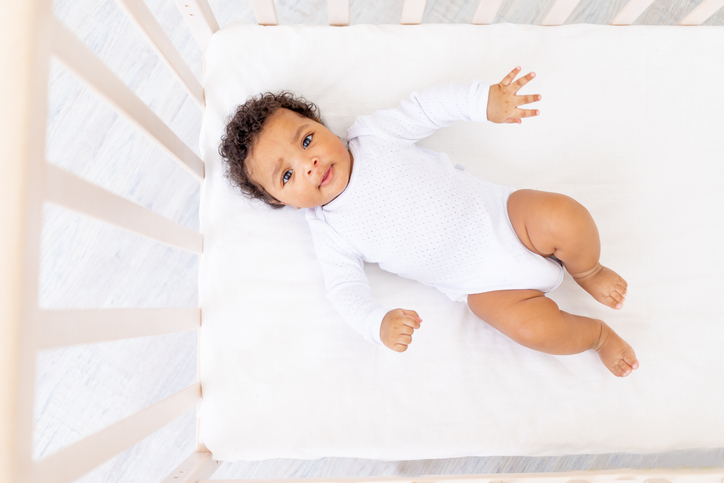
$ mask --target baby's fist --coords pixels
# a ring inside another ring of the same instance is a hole
[[[398,352],[404,352],[412,341],[412,335],[415,329],[420,328],[420,324],[422,320],[415,311],[402,309],[395,309],[388,312],[383,319],[380,330],[381,341],[389,348]]]

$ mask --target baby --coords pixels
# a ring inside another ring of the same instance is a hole
[[[453,300],[466,301],[473,314],[524,346],[551,354],[573,354],[595,349],[605,366],[616,376],[627,376],[640,365],[632,348],[603,321],[560,311],[556,303],[544,295],[560,284],[564,267],[580,286],[599,302],[614,309],[622,309],[628,283],[615,272],[599,264],[600,242],[596,225],[587,209],[566,195],[532,190],[517,190],[486,182],[454,167],[447,156],[415,145],[417,141],[458,120],[521,123],[521,118],[539,115],[538,111],[517,108],[541,99],[540,95],[517,96],[517,92],[536,75],[532,73],[515,80],[521,69],[517,67],[497,85],[488,86],[476,80],[471,85],[448,84],[417,91],[397,107],[358,117],[347,132],[347,145],[324,125],[316,106],[287,92],[259,95],[240,106],[227,126],[219,151],[227,163],[227,177],[247,195],[275,207],[305,208],[317,255],[322,265],[328,297],[347,321],[367,339],[401,353],[407,349],[422,320],[413,309],[386,309],[374,300],[363,268],[364,262],[378,263],[381,268],[435,287]]]

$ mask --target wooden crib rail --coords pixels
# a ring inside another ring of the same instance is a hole
[[[106,309],[84,310],[40,310],[40,328],[37,349],[42,350],[59,347],[162,334],[198,329],[201,325],[201,312],[199,308],[164,308],[160,309]]]
[[[349,0],[328,0],[328,8],[329,26],[347,26],[350,22],[350,15]]]
[[[172,396],[141,411],[43,460],[36,465],[33,479],[35,483],[65,483],[75,480],[122,451],[146,437],[195,407],[201,401],[201,388],[198,382]]]
[[[502,0],[481,0],[478,5],[473,17],[472,24],[483,25],[492,24],[499,9],[502,3]]]
[[[207,451],[199,451],[193,453],[176,468],[167,477],[163,479],[161,483],[197,483],[201,480],[211,477],[220,464],[220,461],[213,459],[211,453]]]
[[[557,0],[555,4],[551,8],[541,24],[545,26],[551,26],[562,25],[570,15],[579,2],[581,0]]]
[[[51,0],[5,2],[0,20],[0,62],[7,68],[0,77],[0,161],[3,165],[0,180],[0,282],[0,396],[0,482],[30,483],[32,474],[33,410],[35,383],[36,335],[38,314],[37,310],[42,209],[42,192],[36,181],[42,177],[44,159],[49,48],[47,28],[51,13]]]
[[[404,25],[412,25],[421,24],[426,4],[426,0],[405,0],[403,5],[400,23]],[[482,0],[479,5],[483,3]]]
[[[556,0],[540,25],[547,26],[563,25],[581,0]],[[703,0],[700,4],[678,23],[678,25],[699,25],[705,21],[724,5],[724,0]],[[655,0],[630,0],[612,20],[611,25],[631,25]],[[471,23],[478,25],[492,24],[501,5],[503,0],[479,0],[477,8]],[[401,16],[400,23],[406,25],[416,25],[422,23],[426,0],[404,0]],[[258,25],[279,25],[273,0],[252,0],[252,4]],[[349,0],[328,0],[329,26],[344,26],[349,25]]]
[[[199,308],[170,309],[39,310],[38,293],[43,203],[53,202],[169,245],[201,254],[203,247],[202,235],[46,162],[44,133],[46,127],[49,61],[53,55],[150,137],[200,182],[204,177],[204,163],[147,105],[52,15],[52,0],[28,0],[8,4],[1,19],[0,61],[11,69],[0,78],[3,108],[0,112],[0,122],[3,174],[0,178],[0,219],[3,235],[0,239],[0,371],[0,481],[23,483],[69,482],[76,479],[195,407],[201,400],[200,382],[37,463],[32,457],[35,376],[35,359],[39,350],[72,345],[198,329],[201,323],[201,312]],[[126,0],[125,4],[164,61],[170,66],[197,104],[203,108],[202,87],[140,0]]]
[[[252,0],[252,5],[257,22],[260,25],[279,25],[273,0]]]
[[[207,1],[205,0],[174,0],[174,2],[181,13],[189,29],[199,45],[202,51],[205,51],[207,45],[213,33],[220,29],[215,17]]]
[[[201,480],[197,483],[724,483],[724,470],[720,469],[690,470],[619,470],[572,472],[550,473],[532,473],[473,475],[447,475],[415,477],[374,477],[362,478],[302,479],[263,480],[257,479],[233,480]]]
[[[611,25],[616,25],[623,26],[632,24],[649,6],[654,0],[629,0],[627,4],[621,9],[611,22]]]
[[[682,26],[690,26],[699,25],[705,21],[724,5],[724,0],[703,0],[700,4],[681,20],[677,25]],[[619,25],[623,26],[632,24],[653,2],[653,0],[630,0],[612,20],[611,25]]]
[[[135,93],[95,56],[89,48],[55,18],[50,22],[52,41],[52,52],[65,66],[103,98],[114,108],[146,134],[200,182],[204,177],[204,163]]]
[[[117,0],[117,2],[135,24],[159,57],[165,63],[197,105],[203,111],[205,106],[202,86],[164,31],[149,9],[142,0]]]
[[[703,23],[724,5],[724,0],[704,0],[678,23],[678,25],[685,26],[695,26]]]
[[[203,248],[203,236],[148,209],[78,177],[49,163],[45,167],[45,200],[56,203],[100,220],[165,244],[200,254]]]

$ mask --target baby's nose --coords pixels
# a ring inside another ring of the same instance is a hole
[[[316,159],[314,159],[312,164],[310,168],[307,173],[309,175],[311,175],[313,170],[317,165],[318,164],[318,160]]]

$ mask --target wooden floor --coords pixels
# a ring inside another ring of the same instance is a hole
[[[43,458],[195,382],[197,358],[195,332],[45,351],[38,356],[34,458]],[[197,307],[198,256],[155,243],[51,205],[44,212],[40,308]],[[47,144],[47,160],[198,231],[199,184],[166,155],[54,62],[50,74]],[[504,457],[385,462],[333,457],[316,461],[280,460],[223,464],[213,478],[329,477],[560,471],[598,469],[724,466],[724,449],[648,455],[594,455],[538,458]],[[55,14],[97,53],[198,154],[199,111],[113,1],[97,0],[55,0]],[[114,458],[79,481],[88,482],[159,482],[195,448],[195,415],[193,411]],[[146,1],[198,77],[202,74],[202,56],[171,0]],[[402,0],[351,0],[351,23],[399,23]],[[279,23],[327,24],[326,1],[276,0]],[[495,22],[539,24],[555,0],[504,0]],[[469,23],[475,10],[477,1],[429,0],[424,14],[423,23]],[[656,0],[635,24],[674,25],[700,1]],[[567,23],[608,24],[626,0],[582,0]],[[213,0],[209,1],[221,27],[233,21],[256,23],[249,1]],[[724,11],[719,10],[705,25],[724,25]]]

